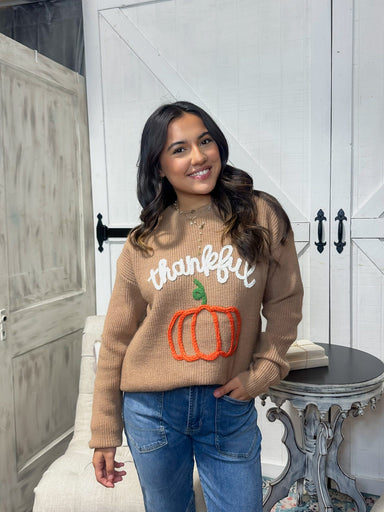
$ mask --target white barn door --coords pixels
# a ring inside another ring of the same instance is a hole
[[[304,316],[298,335],[316,341],[347,345],[367,351],[383,359],[384,310],[383,275],[384,260],[383,237],[384,181],[383,126],[384,37],[381,28],[384,6],[380,0],[318,0],[241,0],[193,0],[127,0],[122,8],[116,0],[83,0],[94,201],[94,219],[100,211],[108,227],[127,227],[137,224],[139,209],[136,197],[136,163],[141,130],[148,115],[161,103],[185,98],[205,107],[220,124],[229,139],[231,163],[251,172],[256,187],[268,191],[281,200],[293,223],[305,289]],[[343,460],[346,470],[356,475],[361,489],[381,494],[384,490],[384,444],[381,440],[380,427],[384,419],[384,404],[380,402],[375,413],[367,412],[363,419],[346,422]],[[98,312],[105,313],[114,279],[115,262],[124,241],[110,239],[101,255],[96,251]],[[267,474],[285,458],[278,427],[262,420],[264,441],[263,462]],[[321,210],[324,216],[322,238],[319,242]],[[364,431],[377,441],[367,445]],[[343,210],[346,220],[335,220],[339,210]],[[340,230],[343,251],[336,251]]]
[[[339,0],[334,2],[333,17],[333,58],[331,211],[330,216],[332,227],[330,235],[331,253],[330,310],[331,314],[330,323],[331,342],[363,350],[384,360],[384,131],[384,37],[382,29],[384,17],[384,3],[379,0]],[[378,403],[376,411],[367,410],[363,417],[345,422],[345,447],[352,445],[353,449],[344,449],[343,464],[347,471],[359,477],[358,484],[367,491],[378,494],[384,494],[384,443],[382,434],[384,422],[384,399]],[[343,251],[338,253],[334,244],[338,239],[338,223],[335,218],[342,208],[346,218],[343,222]]]
[[[243,1],[187,0],[125,1],[123,7],[115,0],[83,0],[89,117],[94,206],[94,219],[102,212],[104,223],[113,228],[135,226],[138,222],[139,207],[136,197],[136,167],[141,131],[148,116],[161,103],[183,99],[194,102],[205,108],[220,124],[229,141],[231,163],[253,174],[255,187],[272,193],[282,202],[292,221],[306,290],[303,322],[298,335],[327,343],[329,335],[329,241],[320,254],[314,243],[318,238],[318,221],[314,221],[320,209],[329,212],[330,178],[331,11],[329,1],[294,0]],[[99,314],[105,313],[114,279],[115,263],[124,241],[110,239],[101,255],[96,249],[97,302]],[[279,469],[285,456],[280,427],[265,420],[265,409],[260,410],[264,440],[263,461],[267,474]],[[329,230],[329,222],[323,225]]]
[[[0,310],[4,310],[7,317],[0,332],[0,512],[25,512],[32,509],[34,488],[50,463],[62,454],[72,435],[78,386],[82,329],[87,316],[95,311],[92,212],[88,138],[84,79],[71,71],[0,34],[0,99],[1,111],[0,136]]]

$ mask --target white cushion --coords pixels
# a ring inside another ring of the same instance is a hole
[[[88,444],[90,437],[90,423],[96,364],[95,342],[100,340],[104,322],[104,316],[93,316],[87,318],[82,340],[82,354],[80,376],[79,391],[73,437],[64,455],[57,459],[44,474],[35,490],[34,512],[145,512],[140,485],[129,448],[125,445],[117,449],[116,459],[125,463],[124,469],[128,474],[112,489],[105,488],[96,481],[92,464],[93,450],[89,449]],[[197,512],[206,512],[203,495],[197,472],[195,467],[194,480]]]

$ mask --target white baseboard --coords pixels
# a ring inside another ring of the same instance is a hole
[[[384,495],[384,479],[379,477],[372,478],[364,477],[356,477],[357,486],[360,491],[365,493],[372,494],[380,496]]]
[[[279,464],[274,463],[262,462],[262,475],[266,477],[273,478],[277,478],[282,472],[284,468],[284,466]]]
[[[366,477],[356,477],[357,488],[358,488],[360,492],[381,496],[384,495],[384,479],[379,477],[372,478]],[[262,472],[263,476],[271,478],[276,478],[283,472],[284,466],[274,463],[266,462],[262,462]]]

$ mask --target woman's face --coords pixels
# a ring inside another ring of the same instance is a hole
[[[173,187],[177,196],[180,210],[186,210],[195,209],[209,202],[211,193],[215,186],[221,170],[221,161],[218,146],[209,133],[203,122],[198,116],[187,113],[181,117],[171,121],[168,127],[166,142],[160,156],[161,176],[166,177]]]

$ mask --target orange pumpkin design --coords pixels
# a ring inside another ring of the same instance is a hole
[[[239,311],[236,307],[229,307],[213,306],[207,305],[207,299],[203,285],[196,279],[194,281],[197,287],[193,292],[193,297],[197,300],[201,300],[202,304],[200,306],[184,310],[177,311],[172,318],[168,328],[168,340],[172,355],[177,361],[184,360],[190,362],[195,361],[200,359],[208,361],[214,361],[218,356],[227,357],[232,355],[237,349],[240,334],[241,324],[241,319]],[[196,335],[196,325],[198,321],[198,316],[202,311],[206,311],[210,313],[214,326],[216,338],[216,346],[213,352],[206,354],[200,351]],[[191,324],[191,337],[194,354],[188,355],[185,349],[182,337],[184,320],[192,315]],[[220,331],[220,325],[219,317],[223,318],[229,321],[231,332],[231,340],[229,350],[222,350],[222,341]],[[177,353],[173,339],[173,331],[176,325],[177,331],[177,341],[179,352]]]

